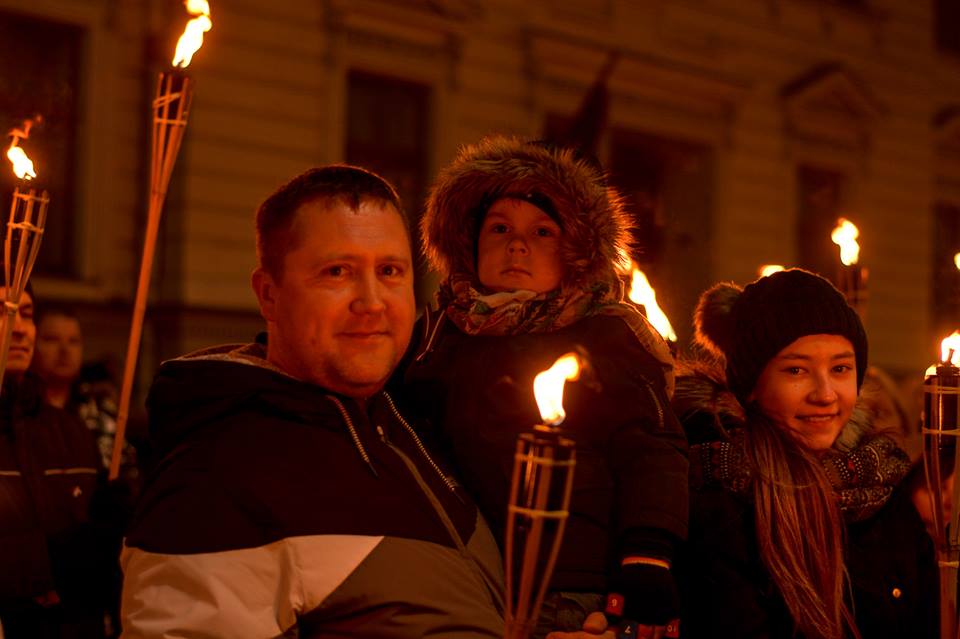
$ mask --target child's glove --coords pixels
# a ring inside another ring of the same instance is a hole
[[[679,597],[674,579],[665,561],[653,559],[640,558],[633,560],[627,558],[627,564],[622,566],[619,578],[614,590],[622,594],[622,612],[617,611],[617,616],[634,621],[642,625],[657,626],[664,626],[678,618],[680,613]]]

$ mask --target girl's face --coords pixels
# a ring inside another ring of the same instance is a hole
[[[558,287],[563,275],[563,268],[559,253],[562,230],[552,218],[539,208],[523,200],[511,198],[505,198],[496,201],[488,210],[480,230],[477,254],[477,266],[480,283],[495,292],[523,289],[543,293]]]
[[[857,396],[856,362],[853,346],[847,338],[838,335],[818,334],[801,337],[786,347],[767,363],[759,378],[749,399],[755,401],[766,416],[788,429],[813,451],[823,451],[831,447],[851,415]]]

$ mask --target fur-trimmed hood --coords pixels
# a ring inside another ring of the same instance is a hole
[[[605,176],[573,151],[511,137],[491,136],[476,144],[463,147],[454,161],[440,172],[431,191],[421,225],[424,251],[432,266],[445,278],[454,275],[467,275],[476,280],[476,238],[484,211],[498,198],[510,194],[532,194],[549,199],[563,230],[561,256],[566,269],[562,287],[582,287],[616,277],[616,267],[627,255],[629,218],[620,195],[606,183]]]

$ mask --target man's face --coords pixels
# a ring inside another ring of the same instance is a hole
[[[50,382],[72,383],[79,375],[82,362],[82,353],[83,347],[81,329],[77,319],[63,315],[45,314],[37,328],[36,351],[32,368],[44,379]]]
[[[8,351],[6,372],[15,375],[22,374],[30,365],[33,354],[36,335],[36,328],[33,320],[34,308],[32,297],[28,292],[24,291],[20,298],[19,307],[14,319],[9,351]],[[3,318],[0,322],[0,330],[6,330],[7,317],[4,312]],[[0,287],[0,295],[5,296],[7,287]]]
[[[338,200],[309,202],[298,208],[292,230],[297,245],[284,256],[284,271],[279,282],[260,268],[254,273],[253,282],[268,329],[268,360],[294,377],[350,397],[365,398],[380,390],[405,352],[410,338],[415,314],[412,259],[407,233],[402,218],[393,206],[376,201],[362,201],[356,212]]]

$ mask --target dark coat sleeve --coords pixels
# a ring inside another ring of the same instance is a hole
[[[593,404],[594,413],[613,427],[607,442],[606,455],[617,489],[615,505],[617,538],[621,540],[621,554],[653,554],[670,556],[670,546],[686,537],[688,518],[688,467],[686,438],[667,397],[663,371],[660,365],[636,339],[625,324],[616,318],[607,318],[593,337],[601,342],[587,347],[603,355],[596,363],[596,372],[603,393]]]
[[[718,487],[691,491],[691,528],[689,541],[682,546],[675,563],[675,572],[679,584],[682,604],[681,626],[684,638],[692,639],[722,637],[736,637],[740,639],[760,639],[792,636],[792,624],[787,610],[760,561],[753,525],[752,507],[748,502]]]

